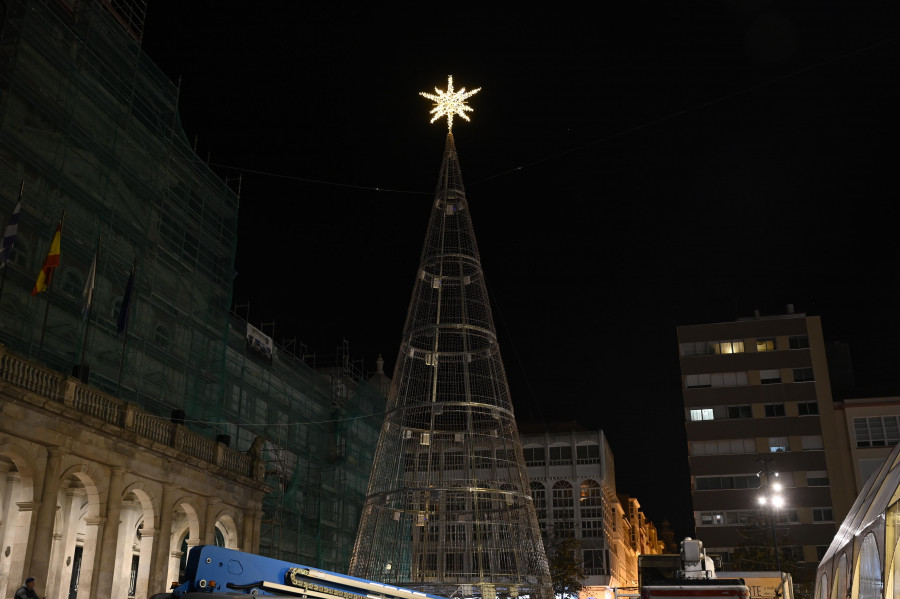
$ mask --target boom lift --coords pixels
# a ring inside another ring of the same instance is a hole
[[[219,599],[256,595],[326,599],[445,599],[438,596],[363,579],[216,546],[197,546],[190,551],[186,566],[186,581],[173,588],[170,592],[153,595],[150,599]]]

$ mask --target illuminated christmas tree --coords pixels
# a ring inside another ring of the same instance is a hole
[[[350,568],[349,574],[444,595],[493,599],[496,595],[544,597],[552,596],[548,566],[530,490],[510,397],[452,133],[453,116],[468,120],[466,100],[480,90],[454,91],[451,77],[446,91],[422,95],[434,101],[434,120],[447,116],[449,129],[438,184],[403,336]]]

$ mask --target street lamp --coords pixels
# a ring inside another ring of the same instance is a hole
[[[778,473],[776,472],[770,475],[768,466],[771,459],[760,459],[764,466],[764,471],[758,472],[757,475],[760,479],[762,492],[757,499],[760,506],[769,508],[771,526],[777,572],[781,572],[781,565],[776,530],[776,511],[785,505],[784,499],[781,493],[783,487],[778,478]]]

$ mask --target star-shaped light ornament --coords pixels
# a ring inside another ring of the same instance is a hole
[[[452,76],[448,76],[448,85],[446,91],[439,90],[436,86],[435,90],[436,94],[424,92],[420,92],[420,95],[435,102],[435,107],[430,111],[434,116],[430,122],[433,123],[440,118],[446,116],[448,125],[448,130],[452,132],[453,120],[454,116],[458,116],[469,122],[470,120],[466,112],[472,112],[474,109],[467,105],[466,100],[470,97],[479,92],[481,87],[468,92],[463,88],[458,91],[454,91]]]

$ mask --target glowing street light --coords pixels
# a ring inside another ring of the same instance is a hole
[[[771,527],[777,572],[781,573],[781,567],[776,528],[776,511],[785,506],[785,501],[781,493],[783,486],[778,479],[779,474],[777,472],[770,474],[768,466],[771,459],[760,459],[764,466],[764,470],[756,474],[760,479],[760,488],[762,492],[757,499],[759,506],[769,508]]]

